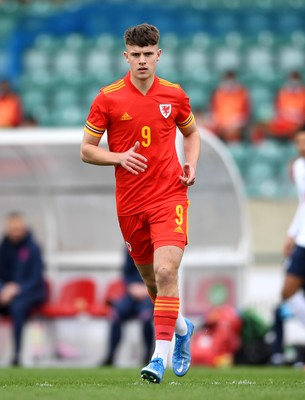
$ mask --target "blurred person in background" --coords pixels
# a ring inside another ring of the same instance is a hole
[[[81,147],[81,158],[85,162],[101,166],[111,165],[115,166],[117,211],[120,227],[127,247],[146,285],[154,306],[155,350],[148,365],[141,370],[142,379],[155,383],[161,383],[167,364],[172,339],[175,333],[175,346],[172,359],[173,372],[180,377],[186,374],[191,365],[190,342],[194,327],[193,323],[184,317],[180,310],[180,301],[178,283],[178,272],[187,241],[188,187],[195,183],[196,167],[200,152],[200,137],[187,95],[178,84],[174,84],[156,76],[156,68],[162,52],[159,46],[159,29],[146,23],[126,29],[124,36],[126,48],[123,55],[131,68],[125,77],[102,89],[93,102],[86,122],[83,140]],[[184,166],[179,163],[175,143],[177,127],[183,136]],[[98,145],[106,129],[109,150]]]
[[[249,122],[250,114],[251,110],[249,94],[247,88],[242,85],[237,79],[236,73],[233,71],[226,71],[221,82],[214,92],[211,98],[209,112],[206,121],[204,125],[221,139],[225,142],[239,142],[244,138],[246,129]]]
[[[4,237],[0,245],[0,314],[7,315],[12,318],[14,338],[14,356],[12,362],[13,365],[20,365],[21,344],[23,328],[31,312],[46,299],[46,290],[43,275],[43,264],[40,247],[34,239],[30,231],[27,227],[25,219],[20,212],[15,212],[8,215],[6,220]]]
[[[142,326],[142,333],[145,350],[143,359],[144,363],[148,362],[152,354],[152,348],[154,335],[153,328],[153,304],[148,294],[147,289],[132,259],[126,250],[125,261],[122,270],[122,278],[124,289],[122,294],[114,301],[111,304],[110,320],[111,320],[110,334],[108,348],[108,352],[104,362],[101,364],[102,366],[113,365],[116,351],[121,340],[122,332],[122,325],[127,321],[133,318],[138,318]]]
[[[14,92],[9,81],[5,79],[0,81],[0,128],[7,128],[16,127],[21,125],[23,116],[22,115],[22,104],[19,95]]]
[[[279,90],[276,96],[274,106],[275,115],[273,119],[266,123],[258,124],[255,130],[254,136],[261,136],[264,138],[272,138],[280,140],[292,140],[297,129],[298,129],[305,124],[305,86],[302,80],[301,74],[297,71],[294,71],[289,74],[285,83]]]
[[[295,142],[298,150],[299,156],[292,164],[292,176],[296,186],[298,194],[299,203],[293,219],[289,228],[287,237],[283,251],[286,261],[286,268],[285,277],[281,294],[282,302],[275,312],[275,320],[273,330],[275,334],[274,353],[271,358],[271,364],[281,364],[283,360],[283,321],[290,317],[295,317],[305,326],[305,298],[304,294],[305,288],[305,125],[295,133]]]

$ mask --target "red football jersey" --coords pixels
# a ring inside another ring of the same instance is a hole
[[[180,86],[169,82],[156,76],[152,86],[145,96],[132,84],[129,72],[124,78],[102,89],[93,102],[90,111],[85,128],[86,133],[99,137],[107,130],[107,135],[109,150],[113,152],[124,152],[133,147],[138,140],[140,144],[138,152],[148,159],[146,172],[133,175],[121,166],[115,166],[116,184],[117,215],[129,215],[138,213],[160,205],[166,201],[175,200],[182,201],[187,199],[187,187],[182,185],[179,177],[183,172],[177,156],[175,145],[176,131],[176,126],[183,129],[193,123],[194,119],[187,96]]]

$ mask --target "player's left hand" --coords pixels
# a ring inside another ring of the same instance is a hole
[[[189,163],[185,163],[183,167],[183,171],[184,175],[183,176],[179,176],[179,178],[181,182],[184,186],[189,186],[194,185],[195,181],[195,170]]]

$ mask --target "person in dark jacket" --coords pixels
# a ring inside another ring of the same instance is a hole
[[[8,315],[12,318],[15,349],[12,365],[20,365],[20,356],[22,333],[24,325],[32,311],[46,299],[46,291],[45,282],[43,276],[43,262],[40,248],[34,239],[26,224],[25,219],[20,212],[15,212],[8,215],[6,220],[4,236],[0,245],[0,314]]]
[[[145,285],[132,259],[126,250],[125,260],[122,269],[122,278],[124,282],[125,290],[124,294],[116,301],[111,304],[112,307],[110,317],[111,321],[110,334],[108,348],[108,353],[104,361],[101,365],[104,366],[114,364],[114,359],[116,350],[120,342],[122,334],[122,325],[129,319],[137,317],[142,325],[142,334],[145,346],[144,359],[144,363],[151,359],[154,335],[153,322],[153,304],[149,296]]]

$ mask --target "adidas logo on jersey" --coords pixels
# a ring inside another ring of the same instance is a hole
[[[126,112],[121,116],[120,120],[130,120],[133,118]]]
[[[182,228],[180,227],[182,226],[178,226],[174,229],[174,233],[175,232],[183,234],[184,232]]]

